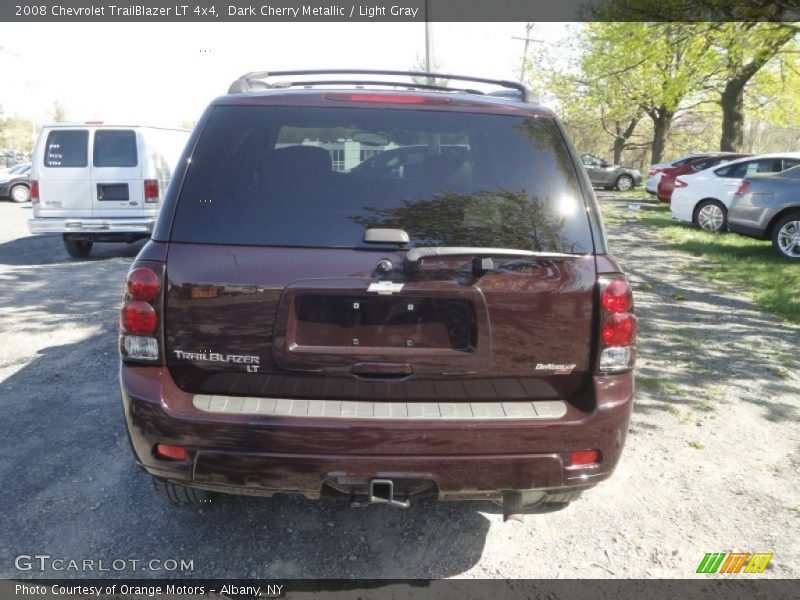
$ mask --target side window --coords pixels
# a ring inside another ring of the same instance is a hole
[[[593,164],[593,159],[591,155],[589,155],[583,154],[585,155],[581,155],[581,157],[582,161],[585,166],[592,166]]]
[[[751,173],[757,172],[757,161],[750,161],[748,162],[733,164],[720,168],[714,171],[718,176],[726,178],[736,178],[740,179]]]
[[[753,161],[748,166],[745,176],[748,176],[757,173],[773,173],[781,171],[782,163],[781,159],[763,159],[761,160]]]
[[[87,166],[88,150],[88,130],[53,130],[48,134],[44,156],[44,166],[52,168],[78,168]]]
[[[800,165],[800,159],[783,159],[782,170],[786,170],[794,167]]]
[[[136,133],[132,130],[97,130],[95,134],[93,156],[93,163],[95,167],[135,167],[138,163],[136,141]]]

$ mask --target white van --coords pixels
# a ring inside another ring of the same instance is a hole
[[[187,130],[139,126],[111,125],[93,122],[82,124],[61,124],[45,126],[40,133],[32,159],[31,182],[31,198],[35,218],[28,221],[29,230],[35,234],[61,233],[68,254],[75,258],[88,256],[94,242],[132,242],[150,235],[162,200],[172,173],[190,134]]]

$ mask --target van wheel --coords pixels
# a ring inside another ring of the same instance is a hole
[[[10,196],[11,200],[17,203],[22,203],[29,202],[31,198],[30,190],[27,186],[19,184],[12,187],[10,191]]]
[[[800,212],[793,212],[782,217],[773,227],[772,238],[773,247],[776,253],[783,258],[795,261],[800,261]]]
[[[86,258],[90,253],[93,243],[92,241],[76,240],[68,238],[64,238],[63,242],[68,255],[73,258]]]
[[[211,495],[206,491],[188,487],[173,483],[157,477],[152,477],[155,490],[158,496],[163,500],[172,505],[193,505],[206,504],[210,502]]]

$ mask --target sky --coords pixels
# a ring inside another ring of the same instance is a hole
[[[196,120],[212,99],[225,93],[232,80],[249,71],[315,68],[339,68],[412,69],[424,55],[424,23],[366,23],[0,23],[0,70],[4,82],[0,90],[0,104],[6,116],[33,118],[38,125],[50,121],[56,100],[65,108],[70,121],[101,120],[107,123],[134,123],[173,126]],[[524,42],[511,38],[525,36],[525,23],[433,23],[432,35],[435,60],[446,72],[503,79],[518,79]],[[569,33],[568,24],[535,23],[533,37],[555,45]],[[530,52],[535,52],[538,44],[531,44]]]

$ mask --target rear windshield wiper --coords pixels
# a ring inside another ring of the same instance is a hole
[[[568,259],[577,258],[575,254],[551,252],[538,252],[526,250],[499,248],[469,247],[446,247],[415,247],[408,251],[405,258],[406,268],[411,271],[417,270],[424,259],[435,257],[453,257],[464,256],[473,257],[473,273],[480,274],[494,268],[492,258],[497,257],[539,258],[548,259]]]

